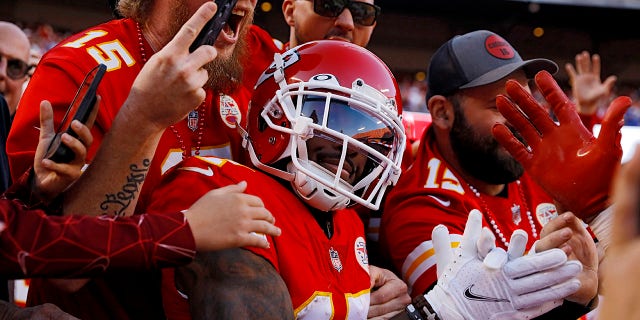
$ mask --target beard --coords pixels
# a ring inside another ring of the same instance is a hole
[[[455,115],[453,127],[450,133],[450,139],[453,151],[454,151],[463,170],[475,178],[490,184],[504,184],[512,182],[521,177],[524,172],[522,165],[509,154],[497,141],[492,135],[484,136],[479,136],[469,124],[457,105],[455,108]],[[510,128],[512,132],[521,142],[523,140],[519,134]]]
[[[243,19],[243,23],[239,29],[238,39],[232,52],[229,57],[222,57],[219,55],[212,61],[202,66],[208,73],[208,80],[205,87],[212,89],[215,93],[229,93],[234,91],[241,85],[243,72],[242,62],[248,51],[247,44],[246,35],[253,20],[253,11]],[[191,16],[186,7],[179,1],[174,1],[172,5],[172,18],[170,21],[170,30],[171,34],[175,35]]]

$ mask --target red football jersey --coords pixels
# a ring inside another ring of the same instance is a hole
[[[22,98],[7,141],[7,150],[13,179],[17,178],[31,165],[38,140],[39,131],[33,127],[39,127],[39,105],[41,100],[48,100],[53,104],[55,126],[60,123],[77,89],[87,73],[99,63],[104,63],[108,68],[98,88],[98,93],[102,98],[100,109],[92,131],[95,140],[88,153],[88,162],[92,159],[106,133],[109,129],[116,114],[127,97],[132,84],[143,65],[136,23],[128,18],[109,22],[86,30],[68,38],[44,55]],[[238,155],[242,152],[240,145],[241,139],[235,128],[235,120],[244,125],[249,97],[249,92],[241,88],[237,93],[221,95],[216,93],[208,92],[205,102],[206,112],[197,116],[205,118],[200,154],[229,158]],[[161,139],[145,182],[137,212],[143,212],[147,193],[158,181],[161,173],[182,160],[181,145],[173,131],[167,128]],[[176,123],[175,127],[184,141],[185,148],[194,152],[198,136],[194,121],[195,116]],[[146,41],[143,41],[144,51],[148,57],[153,51]]]
[[[201,196],[210,190],[245,180],[248,184],[245,193],[259,196],[267,208],[275,217],[276,225],[283,230],[280,237],[267,237],[271,248],[265,249],[251,247],[247,249],[267,259],[281,275],[288,287],[297,319],[365,319],[369,309],[370,278],[368,268],[368,259],[365,245],[363,224],[354,210],[342,210],[334,212],[334,234],[329,240],[320,226],[303,202],[291,191],[270,176],[230,161],[217,158],[192,157],[188,159],[170,171],[154,193],[150,212],[182,210],[187,208]],[[178,302],[170,302],[166,306],[175,306]],[[187,189],[175,186],[189,186]]]
[[[496,245],[506,248],[503,238],[508,242],[514,229],[524,229],[529,235],[527,249],[538,239],[542,226],[559,214],[552,200],[526,173],[517,181],[507,185],[506,196],[492,196],[484,194],[476,194],[462,177],[446,163],[435,146],[434,136],[427,132],[423,137],[414,165],[401,176],[398,183],[389,193],[385,203],[385,210],[382,216],[380,239],[382,249],[391,259],[395,268],[400,271],[403,278],[409,285],[412,297],[422,293],[436,281],[436,264],[431,237],[432,230],[439,224],[447,226],[452,237],[452,245],[457,246],[465,227],[469,211],[476,208],[483,213],[483,224],[497,233],[489,221],[494,220],[503,236],[496,234]]]
[[[7,151],[13,178],[17,178],[32,164],[39,134],[39,107],[41,100],[48,100],[53,104],[55,126],[60,123],[79,86],[87,73],[99,63],[103,63],[108,67],[97,92],[102,98],[101,106],[92,131],[94,142],[89,150],[87,161],[92,159],[122,104],[128,96],[132,83],[144,64],[141,53],[136,23],[128,18],[108,22],[83,31],[64,40],[44,55],[37,68],[19,105],[7,142]],[[164,318],[159,291],[159,271],[140,273],[111,274],[93,279],[78,292],[71,294],[62,291],[45,280],[31,281],[28,304],[53,303],[79,318],[92,319]],[[197,114],[205,119],[200,154],[226,157],[239,156],[241,136],[236,132],[235,120],[243,125],[249,97],[249,92],[242,87],[235,94],[223,95],[207,91],[204,114]],[[160,179],[161,174],[182,160],[181,142],[171,129],[167,129],[160,140],[135,211],[141,213],[145,211],[147,196]],[[198,120],[195,115],[176,124],[175,128],[184,141],[185,149],[193,153],[199,137],[198,130],[193,129]],[[142,36],[145,55],[150,56],[154,52]]]
[[[248,63],[244,64],[243,83],[248,90],[252,91],[259,77],[269,65],[273,62],[275,53],[280,53],[284,52],[284,45],[279,41],[271,37],[271,35],[265,30],[253,24],[249,30],[247,41],[248,41],[248,49],[251,54],[248,57]]]

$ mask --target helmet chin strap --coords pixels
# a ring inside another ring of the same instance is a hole
[[[321,211],[328,212],[346,208],[350,202],[349,198],[327,187],[323,184],[308,176],[297,168],[291,161],[288,165],[288,171],[294,173],[295,176],[291,183],[294,190],[307,204]],[[316,164],[312,162],[307,162],[306,169],[313,172],[316,176],[329,176],[325,171]],[[351,186],[341,181],[341,187],[347,190],[351,189]]]

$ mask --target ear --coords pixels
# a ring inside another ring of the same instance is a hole
[[[434,95],[429,99],[428,104],[428,108],[430,113],[432,117],[432,123],[440,129],[448,130],[453,126],[454,116],[453,104],[447,99],[441,95]]]
[[[295,20],[293,14],[295,7],[295,0],[284,0],[282,6],[282,11],[286,22],[289,26],[293,27],[295,23]]]

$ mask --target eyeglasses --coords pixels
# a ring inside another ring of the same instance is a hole
[[[326,17],[334,18],[339,16],[343,12],[345,8],[349,8],[355,24],[365,26],[372,26],[376,21],[381,11],[381,7],[372,4],[359,1],[345,0],[310,0],[314,2],[314,12],[319,15]]]
[[[18,80],[24,78],[28,73],[31,70],[32,66],[23,61],[19,59],[11,59],[0,53],[0,62],[4,57],[7,60],[6,71],[8,77],[14,80]]]

